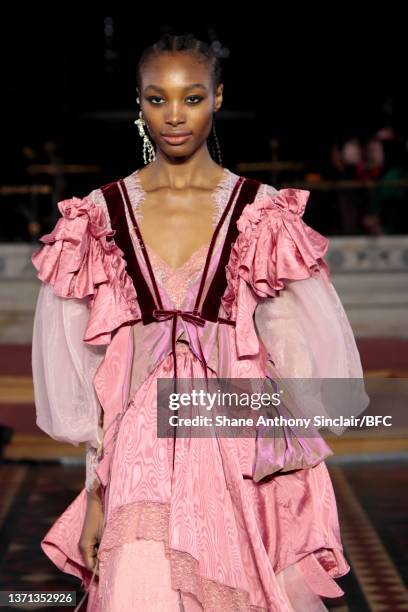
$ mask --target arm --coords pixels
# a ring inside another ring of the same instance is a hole
[[[330,241],[305,223],[302,218],[309,196],[309,191],[287,188],[260,198],[245,207],[237,223],[239,233],[226,268],[228,286],[222,300],[226,315],[236,320],[235,333],[238,358],[258,355],[262,347],[265,358],[265,385],[279,383],[279,389],[283,389],[282,403],[274,411],[292,417],[337,416],[345,414],[359,414],[368,404],[363,384],[361,363],[350,326],[339,299],[329,279],[330,269],[324,258]],[[290,424],[273,428],[273,437],[265,436],[260,430],[257,440],[257,454],[253,477],[256,483],[272,473],[312,467],[333,453],[316,430],[314,418],[307,437]],[[343,432],[345,427],[332,423],[331,431]]]
[[[88,489],[93,479],[92,473],[99,458],[103,435],[102,422],[103,409],[100,405],[93,384],[95,374],[117,329],[128,322],[139,319],[141,315],[134,286],[126,271],[126,262],[121,251],[112,239],[114,233],[110,226],[104,207],[99,204],[102,197],[75,197],[57,203],[61,215],[52,232],[41,237],[42,245],[31,257],[38,279],[42,281],[37,302],[33,331],[32,366],[38,426],[55,439],[77,445],[81,442],[87,442]]]

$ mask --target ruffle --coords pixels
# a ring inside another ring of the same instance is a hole
[[[232,587],[220,581],[211,580],[203,576],[199,561],[187,552],[170,548],[168,542],[170,505],[147,500],[119,506],[113,513],[105,527],[98,553],[100,597],[107,600],[109,595],[109,581],[106,575],[106,567],[109,555],[123,545],[139,539],[162,541],[164,545],[164,553],[171,566],[171,577],[173,589],[193,594],[205,610],[220,610],[227,612],[238,610],[253,612],[266,612],[266,607],[251,605],[249,595],[246,590]],[[302,553],[293,554],[291,568],[285,562],[278,572],[284,575],[289,569],[292,580],[292,588],[304,588],[304,594],[311,593],[323,597],[333,598],[341,596],[345,592],[336,584],[335,579],[347,573],[350,569],[342,551],[333,547],[317,549],[302,556]],[[285,582],[279,581],[283,588]]]
[[[109,585],[106,581],[106,566],[110,554],[121,546],[139,539],[163,541],[165,555],[171,565],[173,588],[189,593],[193,593],[206,609],[217,610],[248,610],[248,612],[260,612],[267,609],[250,605],[248,592],[230,587],[221,582],[214,582],[201,575],[199,561],[186,552],[170,548],[168,544],[169,528],[169,508],[168,504],[147,500],[123,505],[116,509],[105,526],[98,552],[99,568],[99,597],[108,597]],[[349,572],[350,568],[342,550],[331,537],[324,547],[311,546],[307,549],[295,550],[290,543],[291,554],[288,558],[283,551],[275,561],[271,558],[279,583],[285,590],[289,585],[296,589],[302,575],[308,589],[321,597],[335,598],[345,594],[335,581]],[[79,578],[82,586],[91,595],[91,590],[96,584],[91,572],[86,569],[79,547],[79,542],[87,507],[87,492],[83,488],[70,505],[51,527],[41,541],[41,547],[44,553],[61,571]]]
[[[31,260],[38,272],[37,276],[39,280],[51,284],[56,295],[65,298],[88,298],[90,313],[88,324],[85,332],[84,341],[96,345],[111,343],[112,332],[123,324],[140,319],[141,314],[134,285],[126,270],[126,263],[123,252],[112,239],[116,232],[108,228],[104,211],[93,202],[89,197],[81,198],[74,197],[57,203],[62,215],[51,233],[43,235],[40,239],[44,244],[32,254]]]
[[[100,595],[103,601],[107,599],[109,592],[109,582],[106,576],[106,567],[110,553],[121,546],[139,539],[162,541],[164,545],[164,555],[170,564],[172,588],[188,593],[192,593],[199,602],[204,610],[231,612],[237,610],[251,612],[266,612],[266,608],[251,605],[249,601],[249,593],[242,589],[235,588],[221,582],[211,580],[203,576],[199,561],[187,552],[171,548],[168,543],[170,508],[169,504],[150,501],[143,501],[124,505],[114,511],[107,524],[98,550]]]
[[[323,258],[329,246],[329,240],[305,223],[302,219],[310,193],[306,190],[287,188],[279,191],[275,194],[246,205],[237,223],[238,237],[232,245],[229,261],[226,267],[227,288],[221,300],[226,313],[226,317],[236,321],[238,356],[258,354],[259,344],[251,320],[255,308],[260,299],[277,296],[285,286],[285,280],[300,280],[319,274],[322,269],[329,275],[329,267]]]

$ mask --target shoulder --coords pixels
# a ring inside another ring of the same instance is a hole
[[[266,198],[271,197],[278,193],[278,189],[277,189],[273,186],[267,183],[262,183],[262,181],[257,192],[256,199],[257,200],[263,199]]]
[[[298,218],[303,216],[310,194],[307,190],[289,187],[279,189],[268,183],[259,181],[259,185],[254,200],[243,209],[243,217],[249,215],[254,221],[257,216],[258,221],[267,222],[267,218],[271,216],[280,217],[283,213],[287,213],[286,217]],[[234,173],[233,177],[240,177]],[[243,175],[240,175],[244,178],[250,178]]]
[[[310,191],[293,187],[287,187],[279,189],[270,184],[261,182],[255,197],[253,201],[244,207],[240,220],[242,225],[246,219],[252,225],[267,226],[270,228],[274,225],[291,221],[304,223],[302,219],[310,196]]]
[[[304,222],[302,218],[310,193],[306,190],[292,188],[276,189],[270,185],[262,183],[253,202],[246,205],[237,221],[238,235],[232,247],[230,260],[227,269],[227,275],[230,291],[225,300],[226,306],[229,299],[233,299],[237,292],[237,283],[239,278],[246,282],[259,297],[274,297],[278,291],[284,288],[287,280],[300,280],[318,273],[321,267],[328,271],[328,266],[324,259],[329,245],[329,240]]]
[[[106,200],[101,186],[94,189],[86,195],[84,199],[86,199],[103,212],[104,218],[106,224],[110,230],[112,229],[110,221],[110,217],[108,209]]]
[[[104,192],[104,187],[110,184],[123,181],[128,195],[134,209],[135,211],[143,195],[143,190],[137,176],[139,169],[137,169],[130,174],[113,180],[106,184],[98,187],[89,192],[85,197],[97,207],[103,211],[109,229],[112,229],[110,219],[107,201]],[[118,189],[122,190],[120,184]]]

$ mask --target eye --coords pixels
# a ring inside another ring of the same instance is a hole
[[[187,98],[195,98],[199,101],[195,103],[197,103],[203,99],[201,96],[196,95],[192,95]]]
[[[153,100],[161,98],[158,96],[150,96],[152,97],[148,97],[147,100],[153,103]]]
[[[147,98],[148,101],[155,105],[157,105],[155,101],[154,103],[153,100],[158,100],[163,99],[162,97],[158,96],[151,96]],[[198,101],[194,102],[194,105],[201,101],[203,99],[201,96],[197,95],[192,95],[185,98],[188,99],[194,98]]]

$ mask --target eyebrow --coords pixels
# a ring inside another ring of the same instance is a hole
[[[207,91],[207,89],[203,84],[199,83],[193,83],[183,88],[183,92],[193,88],[200,88],[206,91]],[[163,93],[165,92],[165,90],[157,85],[151,84],[150,84],[144,89],[150,89],[148,88],[154,89]]]

